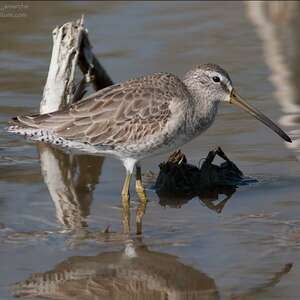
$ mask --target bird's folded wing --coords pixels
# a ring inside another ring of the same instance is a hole
[[[148,84],[146,79],[128,81],[122,84],[117,84],[99,91],[64,110],[42,115],[22,116],[15,118],[14,121],[21,126],[42,129],[48,129],[56,135],[69,140],[76,140],[94,145],[101,144],[122,144],[125,142],[137,142],[149,134],[154,134],[161,131],[170,116],[170,104],[174,101],[178,101],[178,95],[172,94],[172,84],[168,90],[168,81],[172,83],[172,80],[165,78],[168,75],[163,74],[164,87]]]

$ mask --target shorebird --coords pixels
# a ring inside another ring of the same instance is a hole
[[[18,116],[13,119],[8,131],[22,135],[30,139],[92,154],[107,155],[112,156],[121,160],[126,169],[126,176],[122,191],[123,208],[129,211],[129,187],[133,171],[136,165],[136,189],[144,209],[147,202],[146,195],[142,183],[140,161],[146,157],[173,150],[197,137],[212,125],[216,115],[219,103],[223,102],[235,104],[246,111],[269,127],[286,141],[291,142],[291,138],[262,113],[245,102],[237,93],[227,72],[219,66],[214,64],[202,64],[188,71],[182,80],[170,73],[157,73],[119,83],[101,90],[87,97],[65,109],[45,114],[26,116]]]

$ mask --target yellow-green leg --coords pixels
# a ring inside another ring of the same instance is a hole
[[[140,166],[136,166],[136,191],[139,197],[140,201],[139,205],[136,212],[136,232],[137,234],[141,234],[142,232],[142,219],[145,213],[146,208],[148,200],[144,189],[142,183],[141,168]]]
[[[123,231],[125,234],[129,234],[130,232],[130,199],[129,190],[131,179],[132,173],[127,172],[122,191],[122,205],[123,209],[122,213]]]

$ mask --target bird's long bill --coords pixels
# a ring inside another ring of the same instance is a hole
[[[240,107],[250,114],[263,123],[270,128],[286,141],[291,143],[292,141],[288,135],[280,128],[268,118],[258,110],[252,107],[241,98],[235,91],[236,90],[232,90],[230,98],[230,103],[234,104]]]

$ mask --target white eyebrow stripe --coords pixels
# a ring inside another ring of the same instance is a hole
[[[233,89],[231,80],[226,77],[222,74],[215,71],[207,71],[208,74],[211,78],[215,76],[218,76],[224,84],[226,84],[227,87],[230,92],[233,90],[231,89]]]

